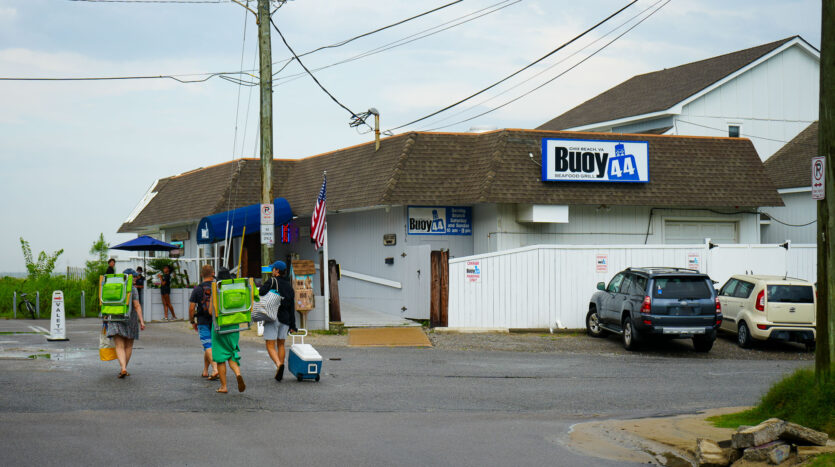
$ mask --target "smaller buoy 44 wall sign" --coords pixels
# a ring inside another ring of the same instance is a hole
[[[606,182],[648,183],[650,179],[648,141],[593,140],[562,139],[542,139],[542,181]]]

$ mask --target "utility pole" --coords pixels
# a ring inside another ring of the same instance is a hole
[[[273,204],[272,169],[273,152],[272,80],[270,18],[270,0],[258,0],[257,10],[260,65],[260,127],[261,199],[262,204]],[[273,262],[273,245],[261,244],[261,266],[267,266]],[[262,274],[263,278],[266,281],[269,274]]]
[[[831,238],[835,233],[835,178],[835,121],[835,26],[835,0],[822,0],[821,48],[820,61],[819,145],[818,155],[825,158],[825,198],[817,202],[818,223],[817,254],[817,282],[818,298],[816,314],[816,344],[815,373],[818,384],[832,379],[832,364],[835,359],[835,314],[830,311],[835,302],[835,290],[830,281],[835,278],[835,241]]]

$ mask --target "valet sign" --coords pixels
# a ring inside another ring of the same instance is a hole
[[[606,182],[649,183],[648,142],[642,141],[551,139],[542,139],[542,181]]]

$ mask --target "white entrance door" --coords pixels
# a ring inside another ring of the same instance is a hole
[[[429,319],[430,315],[429,305],[430,301],[431,271],[431,249],[430,245],[406,246],[405,270],[402,284],[404,291],[405,305],[406,309],[403,316],[414,319]]]
[[[705,238],[710,238],[713,243],[719,244],[738,243],[738,223],[733,221],[729,222],[697,221],[680,221],[666,220],[664,226],[664,243],[669,244],[703,244]]]

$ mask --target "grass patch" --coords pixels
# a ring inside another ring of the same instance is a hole
[[[756,407],[742,412],[711,417],[707,419],[716,426],[736,429],[739,425],[755,425],[769,418],[778,418],[796,423],[817,430],[825,432],[831,436],[835,436],[835,380],[822,385],[816,385],[813,368],[799,369],[772,386]]]
[[[824,454],[814,458],[810,463],[806,464],[809,467],[831,467],[835,466],[835,454]]]
[[[307,332],[312,336],[321,335],[319,336],[326,335],[343,335],[347,334],[347,329],[346,331],[343,327],[342,330],[311,330]]]

